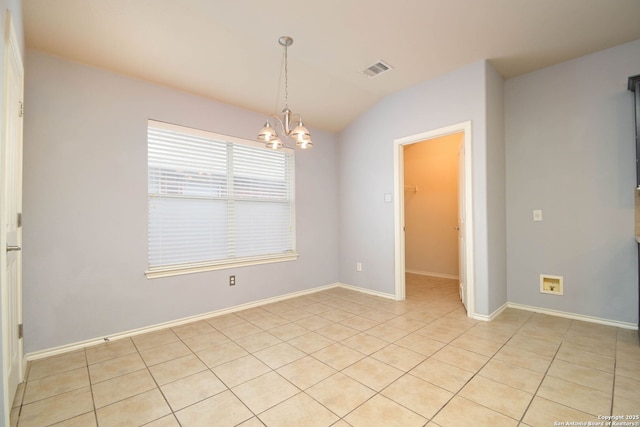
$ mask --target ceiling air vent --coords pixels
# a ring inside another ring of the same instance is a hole
[[[388,64],[384,63],[383,61],[379,61],[366,68],[363,72],[366,75],[370,78],[376,77],[377,76],[392,69],[393,67]]]

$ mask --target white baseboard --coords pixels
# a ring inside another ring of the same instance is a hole
[[[341,286],[344,286],[338,282],[333,284],[327,285],[306,290],[260,300],[210,312],[153,325],[113,334],[106,337],[90,339],[44,350],[29,353],[24,356],[26,361],[36,360],[104,343],[104,342],[116,340],[139,335],[167,328],[179,326],[188,323],[252,308],[293,298],[318,292]],[[356,291],[360,288],[354,288]]]
[[[372,290],[351,285],[343,283],[338,283],[338,286],[347,289],[367,294],[384,298],[391,299],[395,300],[395,295]]]
[[[504,303],[504,304],[492,313],[490,315],[474,314],[473,318],[477,320],[489,322],[493,320],[498,317],[501,313],[509,307],[509,303]]]
[[[405,269],[405,272],[408,273],[421,275],[434,277],[441,278],[458,280],[460,276],[440,273],[429,272],[419,271],[420,270]]]
[[[519,309],[554,316],[566,318],[593,323],[616,327],[633,330],[638,330],[638,325],[632,323],[600,318],[584,315],[537,307],[524,305],[515,303],[507,303],[506,305],[510,308]]]

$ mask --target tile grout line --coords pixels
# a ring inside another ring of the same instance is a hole
[[[306,391],[302,389],[295,384],[291,383],[288,379],[284,377],[274,369],[269,366],[272,372],[277,374],[286,381],[298,390],[298,393],[291,397],[275,404],[271,407],[266,409],[258,414],[256,414],[251,410],[250,410],[258,420],[262,423],[262,421],[259,415],[262,414],[284,402],[298,395],[303,394],[307,396],[327,410],[339,418],[336,423],[344,418],[337,414],[329,408],[328,408],[321,402],[317,401],[314,397],[309,395]],[[326,363],[319,359],[311,353],[304,351],[305,357],[311,357],[315,360],[326,365],[326,364]],[[331,320],[335,326],[335,324],[342,324],[341,322],[348,319],[343,319],[340,321],[335,321],[322,316],[321,315],[322,313],[319,314],[313,314],[311,315],[323,317],[324,319]],[[326,348],[332,345],[339,343],[345,340],[336,341],[321,334],[320,335],[332,341],[334,343],[322,348]],[[279,369],[290,364],[296,362],[294,361],[289,363],[282,366],[276,369]],[[341,373],[343,370],[336,370],[336,373]],[[285,343],[288,343],[288,340],[281,340]],[[310,332],[318,333],[315,331],[307,330]],[[314,353],[323,349],[319,349],[313,352]],[[318,383],[322,382],[324,380],[320,380]],[[354,317],[358,315],[354,315],[350,317]],[[249,354],[253,355],[253,351]],[[313,387],[312,385],[306,389]],[[265,330],[266,333],[270,330]],[[332,368],[335,369],[329,365],[327,365]],[[242,401],[239,397],[237,398]],[[294,323],[293,321],[289,323]],[[273,347],[271,346],[266,348]],[[303,359],[301,358],[296,360]],[[356,361],[354,364],[358,362]],[[358,350],[353,349],[356,351]],[[326,310],[329,311],[331,310]],[[312,316],[307,316],[310,317]],[[321,329],[323,328],[318,328]],[[358,359],[361,360],[363,359]],[[350,366],[352,365],[347,365]],[[262,374],[265,375],[267,374]],[[331,374],[334,375],[336,374]]]
[[[409,372],[417,366],[430,358],[439,351],[443,348],[450,344],[444,343],[445,344],[442,348],[428,356],[423,360],[411,368],[403,372],[403,374],[387,385],[379,391],[373,389],[348,375],[341,372],[354,364],[365,358],[363,358],[347,366],[341,370],[339,372],[362,385],[368,388],[375,393],[370,397],[358,405],[348,412],[342,417],[340,419],[344,421],[344,418],[358,409],[377,396],[381,396],[382,397],[390,400],[400,406],[425,419],[426,420],[425,425],[429,423],[437,414],[437,412],[430,418],[416,412],[412,409],[407,407],[407,406],[388,398],[381,393],[391,385],[400,379],[410,374]],[[387,342],[387,345],[381,349],[377,351],[379,351],[392,345],[395,345],[408,350],[414,351],[396,343],[403,338],[411,334],[411,331],[407,331],[408,333],[402,337],[392,342]],[[386,323],[401,316],[400,315],[379,324]],[[457,308],[445,314],[440,317],[440,318],[444,317],[457,309]],[[388,366],[395,368],[394,366],[390,365],[383,361],[379,361],[383,363]],[[466,332],[462,332],[462,333],[452,339],[452,341],[460,336]],[[373,329],[373,327],[361,332],[365,334],[367,330]],[[365,357],[371,357],[371,355],[366,355],[365,353]],[[446,402],[448,403],[455,395]],[[442,388],[438,386],[434,384],[435,387]],[[442,406],[442,407],[446,406],[446,403]],[[428,322],[425,326],[429,324]],[[449,391],[444,389],[442,390]],[[438,319],[434,319],[434,321]]]
[[[613,413],[615,400],[615,388],[617,376],[616,371],[617,373],[617,366],[618,356],[617,358],[618,350],[618,339],[619,331],[617,331],[616,334],[616,339],[614,353],[613,379],[612,384],[611,397],[610,414],[612,417]]]
[[[455,392],[447,402],[438,409],[431,418],[430,421],[436,418],[436,417],[453,399],[459,395],[459,394],[479,373],[493,358],[504,346],[506,346],[507,342],[512,338],[513,334],[505,343],[504,342],[501,346],[477,371],[459,388],[457,392]],[[453,339],[447,344],[443,348],[449,345],[456,339],[460,337],[471,329],[470,327],[468,330],[462,333]],[[503,415],[508,416],[501,413],[485,406],[486,405],[478,404],[490,410]],[[462,396],[459,396],[461,399],[467,399]]]
[[[93,417],[96,423],[96,426],[100,425],[99,424],[97,416],[97,409],[96,407],[93,386],[93,381],[92,383],[89,367],[89,363],[86,351],[86,347],[85,349],[84,347],[83,352],[86,364],[87,376],[88,377],[90,390],[93,409]]]
[[[561,341],[546,369],[544,374],[534,393],[533,394],[532,398],[527,406],[520,419],[519,422],[524,424],[524,419],[532,404],[534,399],[538,396],[538,393],[545,379],[546,378],[551,367],[565,340],[561,340]],[[572,325],[573,321],[572,319],[570,325]],[[567,332],[570,328],[570,326],[567,328]],[[566,335],[566,330],[563,336]],[[542,398],[544,397],[539,397]]]
[[[132,343],[135,348],[138,355],[144,364],[146,370],[156,386],[156,388],[162,396],[166,404],[169,409],[171,414],[176,421],[180,425],[176,415],[165,394],[162,390],[156,379],[153,375],[147,362],[142,355],[139,347],[132,338]],[[181,342],[185,345],[180,338],[171,328],[167,328],[179,339],[177,340]],[[154,420],[151,420],[144,424],[148,424],[162,418],[167,415],[164,415]],[[147,392],[145,391],[134,395],[137,396]],[[126,398],[119,401],[121,402],[133,396],[131,396]],[[160,347],[161,345],[155,346]],[[111,403],[113,404],[117,402]],[[97,416],[97,410],[96,413]]]
[[[206,398],[199,400],[179,409],[178,411],[175,411],[168,401],[161,387],[157,383],[155,379],[151,373],[151,375],[155,382],[158,388],[162,394],[170,409],[173,416],[180,426],[181,424],[178,418],[176,412],[178,412],[186,409],[204,401],[214,396],[218,395],[227,391],[231,393],[253,416],[257,418],[257,414],[254,413],[252,409],[247,406],[246,403],[241,400],[233,391],[213,370],[195,351],[184,342],[183,338],[178,335],[172,328],[169,328],[176,336],[180,342],[188,348],[192,355],[194,355],[207,369],[199,372],[209,371],[225,386],[226,390],[220,392]],[[227,335],[221,330],[210,324],[204,320],[208,324],[216,331],[223,335],[230,341],[244,349],[248,354],[253,356],[253,353],[249,352],[245,349],[233,339]],[[179,379],[172,381],[166,384],[170,384],[186,377],[184,377]],[[246,319],[242,318],[245,322],[253,324],[253,323]],[[240,424],[249,420],[251,417],[247,419],[240,422]],[[210,347],[215,347],[221,344],[218,344]],[[243,338],[253,335],[251,334]],[[194,375],[199,373],[195,373]]]
[[[303,393],[304,394],[313,400],[333,414],[339,418],[336,422],[336,423],[342,420],[346,422],[344,418],[357,409],[376,396],[381,394],[379,391],[372,389],[368,386],[353,378],[343,372],[343,371],[349,367],[354,365],[360,361],[368,357],[371,357],[371,354],[362,353],[355,349],[345,344],[343,344],[343,341],[353,336],[356,336],[360,334],[366,334],[366,330],[367,331],[371,329],[389,321],[397,318],[401,316],[399,315],[395,315],[395,316],[386,321],[377,324],[377,325],[367,329],[363,330],[357,330],[356,334],[346,338],[339,341],[336,341],[330,338],[325,336],[325,338],[327,338],[334,342],[328,346],[322,348],[326,348],[332,345],[339,344],[343,345],[350,349],[360,353],[364,355],[362,356],[365,356],[344,367],[340,370],[336,370],[336,373],[340,373],[344,375],[354,381],[355,381],[365,387],[374,392],[374,394],[369,398],[364,401],[363,402],[352,409],[343,416],[341,416],[333,411],[329,408],[325,406],[322,402],[320,402],[312,396],[307,393],[306,390],[301,390],[303,389],[298,388],[301,392],[297,394]],[[315,356],[312,354],[317,352],[323,350],[321,349],[318,350],[313,352],[314,353],[309,353],[305,352],[305,353],[307,357],[311,357],[315,360],[326,365],[326,363]],[[395,343],[393,342],[389,342],[385,340],[381,340],[386,342],[386,345],[382,348],[385,348]],[[349,319],[343,319],[340,321],[333,321],[334,323],[332,324],[338,324],[342,325],[342,321],[343,322]],[[323,381],[336,374],[334,374],[331,375],[323,380],[318,381],[317,385],[318,384]],[[351,318],[359,316],[358,314],[354,314],[354,315],[349,318]],[[327,365],[334,369],[336,369],[335,368],[329,365]],[[315,384],[313,385],[311,386],[306,389],[313,387]],[[274,407],[281,403],[283,402],[281,402],[275,405],[274,406]],[[270,409],[266,409],[268,410],[262,411],[265,412]],[[377,320],[373,320],[377,322],[379,321]],[[385,361],[380,363],[385,363],[386,365]],[[353,304],[354,302],[349,301]],[[369,307],[367,308],[374,309],[370,307]],[[386,364],[388,365],[386,366],[392,366],[390,365]],[[407,373],[406,371],[403,375]],[[288,381],[285,377],[284,379]],[[411,409],[407,408],[405,408],[409,410]],[[260,420],[259,416],[255,415],[257,416]],[[370,319],[368,320],[372,320],[374,319]],[[332,425],[335,424],[334,422]],[[332,319],[327,319],[330,320]]]

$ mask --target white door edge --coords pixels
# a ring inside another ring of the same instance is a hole
[[[15,209],[20,213],[22,201],[22,127],[19,106],[23,98],[23,87],[24,71],[21,53],[10,11],[6,9],[3,68],[4,73],[3,90],[3,122],[0,146],[0,170],[2,174],[0,194],[0,277],[2,292],[2,366],[4,425],[10,425],[10,416],[13,400],[17,386],[24,378],[24,363],[23,340],[18,335],[18,324],[22,322],[22,287],[21,252],[11,252],[17,264],[16,289],[10,291],[7,282],[9,276],[7,267],[8,253],[6,249],[7,244],[22,246],[21,229],[15,222],[17,216],[10,220],[7,216],[7,176],[6,159],[9,138],[14,137],[19,141],[18,147],[14,147],[16,158],[15,168],[16,198]],[[11,234],[14,241],[8,242],[7,235],[9,221],[17,228]],[[16,356],[14,365],[11,360],[12,348]],[[9,295],[13,295],[13,300],[9,301]],[[12,134],[9,128],[18,132]],[[9,127],[10,123],[18,127]]]

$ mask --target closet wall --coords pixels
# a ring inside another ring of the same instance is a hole
[[[463,141],[463,134],[459,133],[404,146],[405,215],[405,267],[407,272],[452,278],[458,278],[458,173],[458,153],[460,145]]]

